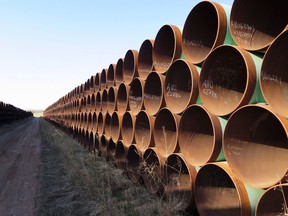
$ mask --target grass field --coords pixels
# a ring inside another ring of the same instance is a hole
[[[93,154],[63,132],[45,120],[41,118],[40,125],[42,140],[42,173],[40,178],[41,184],[38,215],[49,215],[53,216],[74,215],[118,215],[145,215],[149,216],[154,215],[184,215],[179,208],[179,204],[177,200],[167,200],[162,197],[149,194],[141,184],[136,183],[132,183],[120,169],[116,169],[112,164],[107,163],[104,159]]]

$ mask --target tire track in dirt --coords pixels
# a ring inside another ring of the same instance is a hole
[[[39,182],[38,178],[40,170],[41,137],[39,127],[39,118],[31,118],[17,124],[10,130],[4,133],[0,133],[0,216],[30,216],[35,215],[37,209],[36,208],[37,193],[39,189]]]

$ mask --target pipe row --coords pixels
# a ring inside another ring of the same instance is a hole
[[[202,215],[261,215],[268,212],[287,213],[287,207],[279,210],[279,206],[286,206],[285,196],[288,162],[287,158],[288,140],[286,101],[286,67],[288,30],[285,30],[288,18],[284,11],[288,9],[287,4],[263,3],[258,0],[251,3],[246,0],[235,0],[231,7],[210,1],[202,1],[191,10],[184,24],[183,32],[176,26],[166,24],[160,28],[155,38],[144,40],[139,50],[129,49],[123,58],[90,78],[46,109],[44,113],[45,118],[57,123],[72,133],[74,138],[91,151],[104,157],[126,172],[132,182],[143,182],[148,191],[154,194],[163,194],[167,197],[176,198],[184,210],[196,209]],[[282,196],[270,192],[276,188],[281,190]],[[265,10],[265,20],[256,13],[263,14]],[[273,203],[270,208],[266,208],[267,203]],[[261,8],[256,6],[261,3]]]
[[[14,121],[26,118],[33,116],[32,112],[25,111],[21,109],[10,104],[5,103],[1,101],[0,102],[0,125],[2,124],[9,123],[13,121]]]

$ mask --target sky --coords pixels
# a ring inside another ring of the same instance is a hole
[[[127,0],[115,1],[107,0],[103,1],[93,0],[0,0],[0,100],[25,110],[43,110],[92,76],[99,72],[104,68],[108,68],[111,63],[116,64],[119,58],[123,58],[129,49],[139,49],[143,41],[147,39],[155,39],[158,30],[165,24],[172,24],[182,28],[189,13],[201,0],[182,0],[178,1],[166,0],[153,0],[137,1]],[[232,6],[234,0],[220,0],[216,2]]]

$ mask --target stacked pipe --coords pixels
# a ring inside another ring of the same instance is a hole
[[[287,214],[287,177],[288,125],[287,118],[288,78],[285,71],[288,66],[288,31],[286,27],[288,22],[287,5],[284,1],[276,3],[259,1],[235,0],[231,7],[210,1],[202,1],[192,8],[184,24],[183,32],[176,26],[167,24],[162,26],[154,39],[145,40],[138,51],[133,49],[127,51],[124,58],[93,76],[46,109],[43,116],[69,130],[77,140],[92,151],[104,156],[118,167],[125,170],[132,182],[143,181],[147,189],[152,193],[158,193],[178,198],[183,209],[197,209],[200,215],[240,215]]]
[[[6,123],[7,123],[18,120],[30,117],[33,115],[31,112],[23,110],[10,104],[6,104],[6,103],[0,101],[0,125]]]

